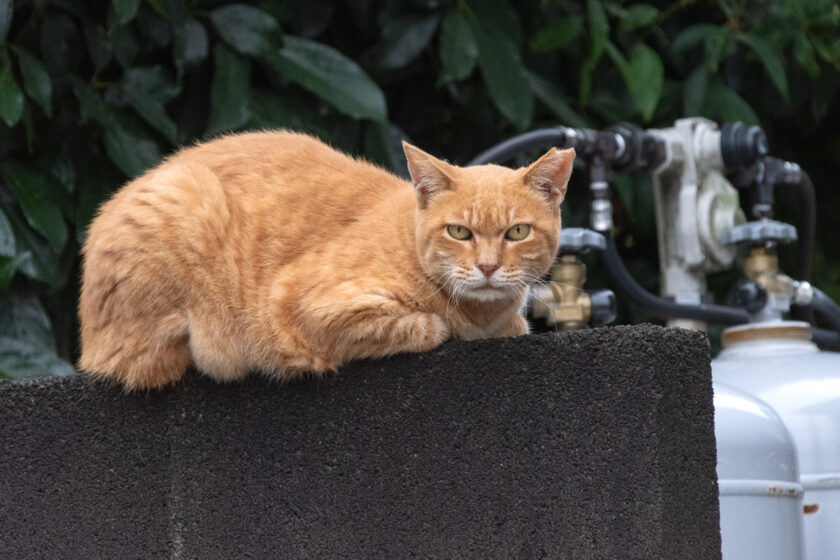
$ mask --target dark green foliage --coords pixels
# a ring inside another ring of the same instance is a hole
[[[461,164],[493,143],[526,129],[553,124],[600,127],[624,120],[647,126],[665,126],[683,115],[760,123],[768,130],[775,155],[800,162],[814,176],[820,198],[820,236],[832,242],[838,208],[828,181],[839,175],[838,94],[840,87],[840,15],[833,0],[762,2],[639,2],[536,0],[515,3],[509,0],[307,0],[229,3],[223,0],[0,0],[0,377],[68,373],[76,354],[79,253],[85,230],[100,203],[121,184],[154,165],[178,147],[228,131],[285,127],[313,133],[341,148],[406,174],[399,141],[407,136],[425,149]],[[621,246],[635,275],[653,290],[656,283],[655,231],[649,181],[638,177],[616,177],[615,196]],[[835,243],[818,244],[814,281],[839,298],[840,252]],[[586,225],[584,173],[574,180],[564,214],[568,225]],[[591,288],[604,283],[595,266]],[[793,218],[780,204],[780,218]]]

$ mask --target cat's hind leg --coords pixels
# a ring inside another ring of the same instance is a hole
[[[201,317],[191,317],[189,323],[189,346],[197,369],[217,381],[222,382],[230,382],[244,378],[250,370],[250,362],[241,344],[241,333],[234,332],[229,323],[223,323],[208,316]]]

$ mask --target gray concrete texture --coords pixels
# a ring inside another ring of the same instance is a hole
[[[720,559],[714,432],[708,344],[702,333],[641,326],[469,342],[450,342],[429,353],[352,363],[327,379],[280,384],[255,375],[239,384],[218,385],[194,373],[169,390],[131,396],[82,376],[0,383],[0,558],[202,558],[403,558]]]

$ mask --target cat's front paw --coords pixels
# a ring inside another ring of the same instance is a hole
[[[438,346],[450,338],[451,334],[450,327],[441,316],[433,313],[419,312],[414,312],[403,317],[399,320],[407,327],[410,351],[419,352],[430,350]]]
[[[498,337],[512,337],[526,335],[530,333],[530,327],[525,317],[517,314],[501,331],[498,335]]]

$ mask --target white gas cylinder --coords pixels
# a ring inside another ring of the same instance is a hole
[[[805,491],[800,512],[804,528],[805,557],[809,560],[835,560],[840,558],[840,354],[820,351],[811,341],[810,326],[806,323],[782,321],[737,326],[726,330],[723,336],[723,350],[712,363],[713,381],[742,390],[768,404],[782,419],[795,444],[800,482]]]
[[[753,558],[768,560],[803,560],[803,537],[801,513],[803,489],[799,482],[795,446],[781,418],[770,406],[751,395],[717,381],[714,385],[715,429],[717,445],[717,468],[720,502],[720,516],[723,560],[743,560]]]

